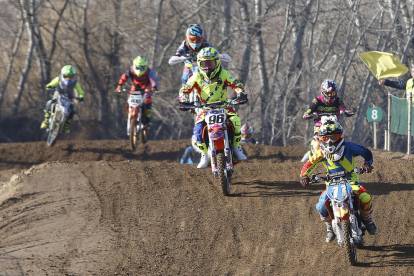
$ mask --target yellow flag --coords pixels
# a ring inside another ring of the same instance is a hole
[[[398,77],[403,75],[407,73],[409,69],[396,58],[393,54],[385,52],[371,51],[373,52],[368,52],[360,54],[359,56],[370,70],[375,75],[378,80],[380,79],[392,77]]]

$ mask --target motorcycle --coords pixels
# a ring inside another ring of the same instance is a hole
[[[72,102],[67,93],[60,93],[57,89],[53,89],[54,93],[53,98],[57,98],[57,102],[51,105],[51,115],[49,118],[49,127],[45,130],[48,134],[47,139],[47,145],[50,147],[54,145],[59,135],[63,132],[65,124],[70,114],[70,107]],[[73,99],[82,100],[77,97],[73,97]]]
[[[214,177],[218,178],[222,193],[226,196],[230,196],[230,187],[231,177],[234,172],[234,165],[235,165],[243,161],[238,161],[233,154],[232,146],[234,134],[234,129],[228,118],[224,108],[224,105],[228,104],[235,105],[247,103],[236,99],[232,99],[227,101],[220,101],[196,105],[193,103],[180,103],[180,110],[184,111],[193,110],[197,108],[202,108],[206,111],[205,116],[205,121],[207,125],[203,133],[203,138],[208,148],[208,152],[210,156],[211,167]]]
[[[316,118],[321,118],[321,126],[325,121],[329,120],[333,121],[337,121],[339,120],[338,115],[342,115],[346,113],[343,111],[338,112],[340,113],[322,113],[314,112],[310,114],[309,119]],[[314,138],[313,138],[310,149],[309,151],[305,153],[301,160],[301,162],[305,162],[309,160],[309,156],[313,156],[313,155],[319,147],[319,142],[314,140]]]
[[[129,138],[131,148],[134,152],[138,146],[138,143],[145,144],[147,140],[148,130],[145,120],[145,101],[141,91],[135,91],[130,94],[127,102],[126,109],[128,114],[127,127],[127,134]],[[126,88],[116,92],[120,93],[125,92],[130,92]],[[148,92],[147,90],[144,92]]]
[[[353,192],[348,179],[351,177],[352,172],[361,174],[366,172],[360,168],[356,168],[350,172],[346,172],[346,171],[328,174],[326,177],[318,176],[321,173],[311,174],[310,183],[315,183],[321,180],[328,182],[327,190],[326,193],[329,199],[325,204],[327,208],[329,215],[332,220],[332,227],[337,239],[338,245],[345,248],[347,260],[348,260],[349,264],[354,266],[358,264],[356,248],[362,248],[364,244],[363,236],[366,230],[361,220],[361,216],[358,208],[357,197]]]

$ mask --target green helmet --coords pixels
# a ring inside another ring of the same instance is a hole
[[[133,61],[133,69],[135,73],[137,76],[141,76],[145,73],[147,69],[148,63],[147,59],[143,56],[137,56]]]
[[[62,67],[61,72],[62,75],[75,76],[76,74],[76,70],[73,66],[69,65],[64,65],[66,66]]]
[[[73,66],[69,65],[65,65],[61,70],[60,78],[64,85],[68,85],[72,83],[75,79],[76,75],[76,70]]]
[[[215,49],[211,47],[206,47],[202,49],[201,49],[197,55],[197,62],[199,69],[201,73],[205,78],[210,79],[214,78],[220,70],[221,67],[220,56],[219,52]]]

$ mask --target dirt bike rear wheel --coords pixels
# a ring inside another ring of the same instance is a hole
[[[137,126],[137,122],[135,119],[131,118],[130,121],[130,125],[129,138],[131,147],[133,151],[136,150],[136,149],[138,145]]]
[[[54,126],[53,130],[52,130],[50,125],[47,139],[47,145],[50,147],[54,145],[59,135],[60,128],[60,124],[58,121]]]
[[[356,248],[355,244],[351,242],[352,237],[351,226],[350,222],[345,220],[341,222],[345,245],[346,254],[349,264],[353,266],[357,265],[357,257]]]
[[[217,154],[218,173],[219,180],[223,195],[228,196],[230,195],[230,189],[229,191],[230,182],[230,178],[226,173],[226,161],[225,163],[226,158],[223,152],[221,152]]]

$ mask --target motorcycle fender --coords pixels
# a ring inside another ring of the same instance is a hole
[[[344,205],[342,206],[336,206],[334,212],[335,217],[339,217],[341,220],[341,221],[348,220],[349,222],[349,218],[350,214],[348,206]]]
[[[224,139],[219,139],[214,141],[216,150],[223,150],[225,147]]]
[[[129,113],[131,117],[132,118],[136,120],[139,112],[139,109],[135,108],[131,108],[130,110],[129,108]]]

